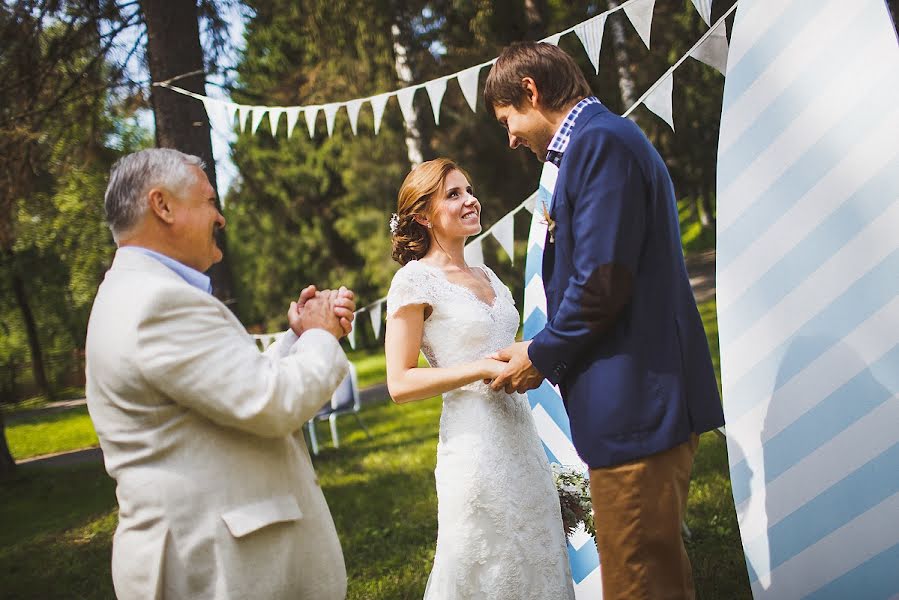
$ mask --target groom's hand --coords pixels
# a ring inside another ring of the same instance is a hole
[[[540,385],[544,378],[531,362],[527,351],[531,341],[516,343],[498,352],[491,357],[508,363],[506,370],[489,385],[495,391],[503,389],[508,393],[516,392],[523,393]]]
[[[298,337],[302,335],[303,331],[302,320],[302,312],[305,305],[310,299],[315,297],[317,291],[315,285],[309,285],[301,291],[299,298],[296,302],[291,302],[288,313],[288,320],[290,328]]]

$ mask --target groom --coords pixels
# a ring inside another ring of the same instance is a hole
[[[491,384],[494,389],[524,391],[538,387],[544,378],[559,386],[570,420],[573,444],[588,465],[605,599],[694,598],[691,568],[680,533],[698,434],[723,425],[723,415],[707,342],[687,276],[680,240],[677,206],[671,179],[663,160],[635,124],[610,112],[594,97],[576,62],[556,46],[544,43],[519,43],[506,48],[490,71],[484,92],[487,105],[507,131],[511,149],[524,144],[542,161],[550,161],[560,167],[551,205],[543,264],[548,316],[547,326],[530,341],[515,344],[496,355],[509,363],[505,372]]]
[[[225,225],[200,159],[169,149],[152,149],[125,156],[114,165],[105,197],[106,216],[118,249],[93,304],[87,335],[87,401],[110,476],[115,479],[119,512],[112,552],[112,578],[119,599],[206,599],[231,598],[343,600],[347,588],[344,562],[336,531],[302,437],[301,427],[327,402],[349,366],[337,340],[350,330],[354,306],[351,291],[319,292],[308,286],[287,313],[291,328],[263,355],[231,311],[209,293],[209,279],[202,273],[222,258],[213,233]]]

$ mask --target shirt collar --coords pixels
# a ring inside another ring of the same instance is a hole
[[[592,104],[598,104],[601,102],[594,96],[588,96],[576,104],[569,112],[563,121],[561,126],[555,134],[548,148],[546,161],[554,163],[556,166],[560,166],[563,154],[567,147],[577,118],[584,108]]]
[[[212,289],[210,278],[204,274],[172,258],[158,252],[145,248],[137,246],[126,246],[119,249],[119,251],[126,250],[135,251],[155,259],[176,273],[190,285],[204,292],[211,293]]]

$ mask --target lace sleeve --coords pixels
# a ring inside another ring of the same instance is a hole
[[[390,319],[402,306],[421,304],[433,306],[434,293],[432,284],[428,279],[428,275],[412,261],[395,273],[388,292],[386,302],[386,316]]]

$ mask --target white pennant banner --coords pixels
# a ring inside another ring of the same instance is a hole
[[[557,33],[542,40],[543,42],[558,46],[558,44],[560,40],[562,34],[561,33]]]
[[[211,128],[220,131],[227,131],[231,128],[226,127],[224,120],[227,118],[225,107],[223,103],[212,98],[204,97],[202,100],[207,116],[209,124]]]
[[[465,70],[461,72],[457,75],[457,79],[462,92],[472,111],[476,111],[478,78],[482,65],[479,65]]]
[[[431,104],[435,123],[439,125],[439,114],[442,101],[447,85],[447,78],[440,78],[427,82],[425,85]]]
[[[575,33],[580,40],[597,74],[599,70],[599,58],[604,30],[606,19],[606,14],[602,14],[575,27]]]
[[[286,115],[287,135],[288,139],[290,137],[298,119],[300,111],[300,107],[291,107],[286,109]]]
[[[402,89],[397,92],[397,97],[403,117],[408,127],[415,127],[415,113],[413,107],[413,100],[415,92],[418,88],[414,87],[408,87]]]
[[[470,266],[484,265],[483,251],[480,239],[476,239],[464,247],[464,255],[466,263]]]
[[[346,108],[353,134],[357,136],[357,126],[359,113],[363,100],[361,99],[354,99],[346,103]]]
[[[252,107],[243,105],[238,105],[238,111],[239,127],[241,132],[245,131],[248,119],[252,111]]]
[[[490,232],[499,243],[508,255],[514,265],[514,215],[507,215],[494,225]]]
[[[652,19],[655,2],[655,0],[636,0],[623,5],[624,11],[647,48],[650,48],[650,39]]]
[[[272,136],[276,136],[276,134],[278,127],[278,123],[281,116],[287,109],[280,107],[274,107],[269,110],[269,119],[271,128]]]
[[[674,130],[674,125],[672,111],[673,71],[670,71],[660,80],[657,85],[647,97],[643,100],[643,104],[650,110],[668,123],[670,127]]]
[[[314,137],[315,127],[315,123],[318,112],[320,108],[319,106],[307,106],[305,112],[305,117],[308,131],[310,138]]]
[[[711,18],[712,0],[691,0],[698,13],[708,26],[711,22]]]
[[[339,103],[331,103],[324,105],[323,110],[325,114],[327,131],[329,137],[332,135],[334,127],[337,112],[341,104]]]
[[[356,346],[355,333],[355,327],[358,323],[354,322],[352,327],[350,331],[347,335],[347,339],[351,348],[355,350]]]
[[[267,107],[259,106],[253,106],[252,109],[252,122],[251,133],[255,134],[265,115],[268,111]]]
[[[380,300],[367,307],[369,314],[376,341],[380,336],[382,307]]]
[[[388,93],[371,97],[370,100],[372,106],[374,119],[374,133],[377,135],[385,108],[387,101],[392,94]]]
[[[726,22],[722,21],[701,44],[695,47],[690,53],[691,57],[717,69],[720,73],[724,74],[726,70],[728,51],[728,45],[726,33]]]

